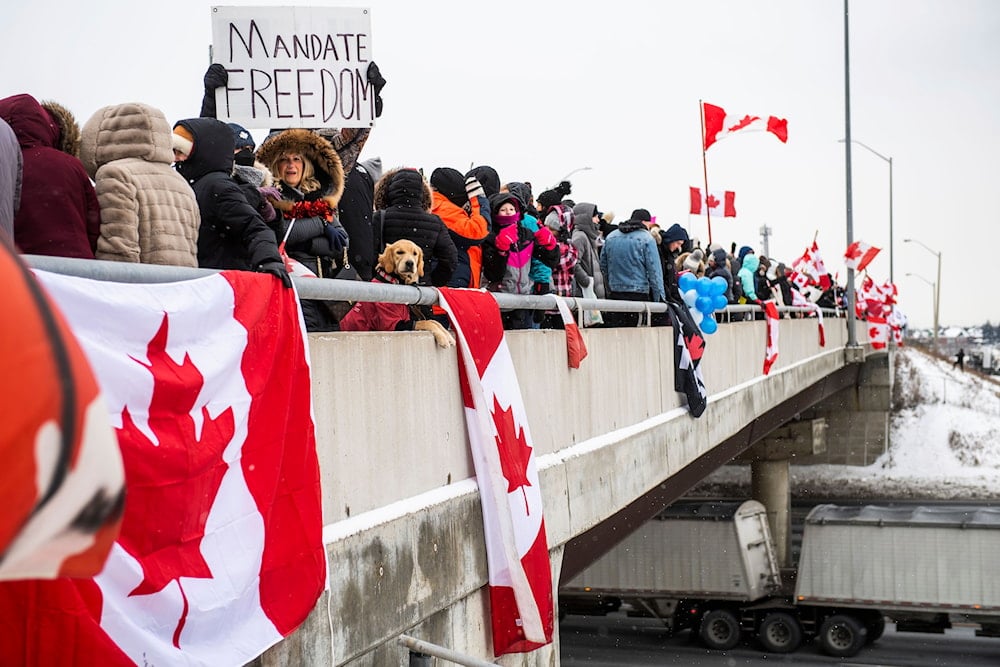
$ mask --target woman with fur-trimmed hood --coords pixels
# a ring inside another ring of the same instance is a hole
[[[294,127],[267,138],[257,150],[257,160],[269,168],[282,195],[281,200],[267,199],[280,214],[270,225],[274,231],[279,245],[284,241],[286,253],[321,278],[334,278],[345,265],[349,237],[337,217],[337,207],[345,185],[345,177],[341,160],[331,143],[312,130]],[[304,299],[301,303],[307,331],[334,331],[339,329],[338,322],[326,302]]]
[[[421,281],[423,285],[445,286],[455,270],[458,260],[458,252],[446,226],[439,217],[431,212],[433,197],[431,187],[418,170],[410,168],[396,168],[385,173],[375,185],[374,204],[376,211],[372,221],[377,249],[380,254],[387,245],[402,239],[410,240],[422,249],[425,266],[425,275]]]
[[[279,133],[264,141],[257,152],[257,160],[269,168],[282,195],[282,200],[269,200],[273,207],[282,214],[272,225],[280,244],[287,234],[286,251],[319,277],[333,278],[344,265],[344,252],[348,245],[348,237],[337,217],[337,207],[344,188],[344,173],[340,158],[331,143],[310,129],[294,128]]]

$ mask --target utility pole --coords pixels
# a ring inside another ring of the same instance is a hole
[[[759,231],[762,242],[762,255],[770,258],[769,245],[769,238],[772,233],[772,229],[766,224],[760,227]]]

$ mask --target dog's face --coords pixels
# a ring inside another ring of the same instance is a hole
[[[424,273],[423,259],[421,248],[411,241],[404,239],[387,245],[378,259],[380,265],[385,273],[397,275],[405,284],[415,284]]]

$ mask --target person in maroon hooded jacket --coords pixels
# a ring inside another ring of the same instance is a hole
[[[29,94],[19,94],[0,100],[0,116],[13,129],[22,150],[23,162],[20,207],[14,219],[14,241],[21,253],[93,259],[100,230],[99,206],[95,190],[79,158],[60,150],[62,129],[50,112]]]

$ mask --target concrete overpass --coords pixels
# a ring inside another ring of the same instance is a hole
[[[754,465],[755,488],[772,515],[772,527],[778,537],[787,518],[787,462],[869,463],[887,447],[892,355],[872,353],[861,326],[859,346],[848,347],[845,320],[826,318],[826,346],[819,346],[816,319],[781,319],[780,354],[769,375],[761,374],[767,332],[763,320],[725,323],[709,338],[701,366],[711,398],[703,416],[692,419],[673,387],[672,328],[587,329],[583,332],[589,352],[580,369],[567,368],[564,333],[552,330],[507,332],[535,446],[554,581],[568,580],[632,530],[723,464],[741,455]],[[405,665],[408,651],[397,640],[404,634],[480,660],[492,660],[488,615],[487,570],[479,497],[469,453],[455,351],[439,349],[428,332],[310,334],[314,408],[323,491],[324,535],[330,566],[330,587],[301,629],[254,661],[254,665]],[[207,271],[57,258],[27,257],[36,268],[93,278],[135,282],[156,282],[189,279]],[[433,303],[433,290],[397,287],[386,292],[367,282],[295,279],[302,297]],[[558,635],[553,644],[529,654],[506,656],[495,661],[502,665],[558,665]],[[502,307],[516,297],[498,297]]]
[[[535,442],[554,580],[570,578],[630,531],[717,468],[757,444],[765,494],[780,500],[789,457],[810,455],[813,461],[865,462],[884,449],[888,438],[889,354],[870,355],[870,347],[848,348],[845,319],[826,320],[826,347],[819,346],[815,319],[781,319],[779,360],[768,376],[761,375],[766,333],[764,321],[726,323],[709,339],[702,365],[711,400],[701,419],[691,418],[673,387],[671,328],[601,329],[584,331],[590,355],[578,370],[567,369],[564,337],[561,331],[520,331],[507,333]],[[339,333],[310,335],[318,442],[323,478],[325,534],[330,566],[330,589],[302,629],[257,660],[259,665],[406,665],[408,651],[396,642],[401,633],[490,661],[486,560],[478,493],[469,455],[454,351],[437,349],[429,333]],[[497,659],[501,665],[557,665],[559,641],[534,653]],[[801,449],[803,428],[821,432]],[[824,452],[813,446],[825,430],[830,447]],[[778,509],[775,522],[788,520]]]

